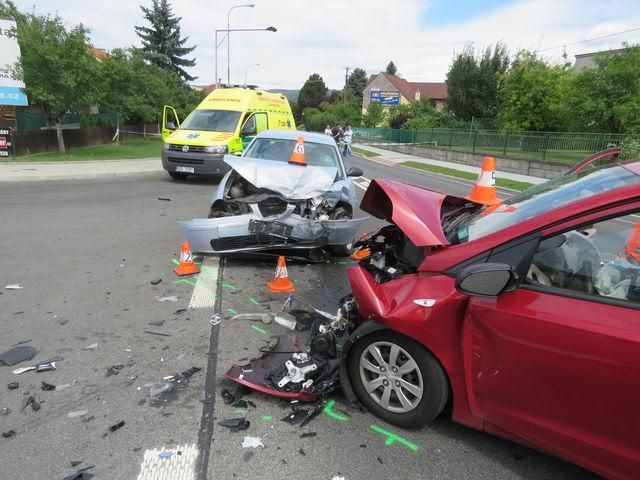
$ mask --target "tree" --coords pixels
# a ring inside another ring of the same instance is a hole
[[[349,76],[347,82],[349,94],[350,98],[355,98],[361,102],[363,97],[363,93],[365,88],[368,81],[367,75],[365,70],[361,68],[355,68]]]
[[[505,73],[509,66],[509,56],[505,45],[499,42],[493,49],[489,47],[481,54],[477,54],[473,46],[469,45],[465,47],[461,53],[454,54],[452,65],[447,75],[448,96],[447,103],[449,111],[459,118],[467,121],[473,118],[494,118],[499,110],[498,80],[500,75]]]
[[[384,122],[385,118],[385,114],[384,107],[378,102],[374,102],[369,105],[365,114],[363,115],[362,120],[363,126],[370,128],[375,128],[381,126]]]
[[[189,37],[181,38],[180,22],[182,17],[175,17],[167,0],[153,0],[151,8],[140,6],[146,20],[150,23],[151,27],[141,26],[135,26],[135,30],[142,42],[142,50],[152,62],[164,70],[172,72],[186,81],[191,81],[195,79],[186,72],[183,67],[193,67],[196,60],[183,58],[194,50],[195,46],[185,47]]]
[[[21,52],[21,58],[15,72],[16,77],[22,78],[25,84],[25,92],[32,103],[38,105],[47,119],[53,117],[55,122],[59,152],[65,153],[62,125],[65,115],[69,112],[87,113],[91,106],[95,104],[99,96],[98,62],[90,52],[87,39],[88,30],[82,25],[67,28],[59,16],[28,14],[19,13],[12,2],[0,3],[0,15],[9,16],[17,21],[17,37]]]
[[[407,129],[440,128],[467,128],[468,124],[463,120],[457,118],[447,111],[437,109],[431,105],[429,99],[421,99],[420,101],[409,104],[405,104],[392,107],[388,112],[388,122],[390,127],[398,129],[402,128]]]
[[[397,75],[397,68],[393,61],[390,61],[386,67],[385,72],[386,73],[392,75]]]
[[[565,99],[567,95],[572,75],[567,65],[550,65],[534,53],[526,51],[519,51],[508,73],[501,77],[499,88],[501,105],[501,111],[498,118],[503,129],[514,130],[555,131],[562,129],[565,125],[567,112]]]
[[[319,108],[310,107],[305,109],[302,116],[306,130],[311,131],[323,131],[327,124],[334,125],[339,124],[356,126],[360,124],[361,118],[361,103],[355,99],[351,98],[349,102],[337,101],[335,103],[323,102]]]
[[[596,58],[597,68],[585,70],[578,74],[569,91],[569,109],[573,113],[574,127],[583,131],[588,131],[620,133],[640,132],[640,64],[640,45],[626,46],[622,52],[603,53]]]
[[[300,113],[309,107],[317,108],[325,101],[327,94],[327,88],[320,74],[314,73],[307,79],[300,91],[297,104]]]

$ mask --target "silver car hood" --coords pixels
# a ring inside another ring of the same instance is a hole
[[[257,188],[264,188],[281,194],[284,198],[296,200],[307,199],[321,195],[330,190],[335,181],[337,171],[337,167],[301,166],[282,162],[229,155],[225,155],[224,160],[230,166],[241,176]]]

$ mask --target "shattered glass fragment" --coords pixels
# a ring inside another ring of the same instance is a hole
[[[164,393],[171,391],[173,387],[173,384],[168,382],[154,382],[148,385],[150,386],[149,397],[153,398]]]
[[[88,414],[88,411],[86,410],[78,410],[80,411],[76,411],[70,412],[67,414],[68,418],[74,418],[79,416],[83,416]]]
[[[264,447],[264,445],[261,440],[260,437],[257,437],[245,436],[241,446],[244,448],[253,448],[255,449],[259,447]]]

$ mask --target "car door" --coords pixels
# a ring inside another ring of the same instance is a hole
[[[268,128],[268,119],[266,113],[253,113],[246,118],[241,129],[241,134],[243,149],[246,149],[253,138],[259,133]]]
[[[627,245],[640,218],[627,212],[610,217],[605,214],[587,224],[578,225],[576,221],[546,231],[529,265],[525,280],[518,289],[495,298],[472,297],[468,306],[465,327],[465,363],[467,384],[473,413],[485,420],[486,430],[510,435],[610,476],[618,478],[631,478],[640,471],[640,416],[637,412],[640,404],[640,264],[627,254]]]
[[[165,105],[163,108],[162,127],[162,139],[164,140],[174,131],[180,127],[180,123],[179,118],[176,111],[173,107]]]

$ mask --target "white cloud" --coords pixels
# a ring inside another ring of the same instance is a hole
[[[299,88],[310,73],[319,72],[330,87],[340,88],[344,81],[344,67],[362,66],[371,74],[380,71],[392,59],[406,78],[417,81],[443,81],[454,51],[460,51],[467,42],[482,48],[502,40],[513,50],[520,48],[543,49],[630,29],[640,26],[640,8],[636,0],[613,0],[605,3],[586,0],[520,0],[465,21],[438,28],[422,26],[420,20],[430,4],[420,0],[397,0],[393,2],[326,0],[321,2],[306,0],[252,0],[257,7],[234,9],[231,18],[231,28],[264,28],[272,25],[279,29],[277,33],[262,32],[234,33],[231,38],[231,80],[235,83],[243,82],[246,64],[261,63],[250,70],[249,81],[266,87]],[[92,29],[91,36],[95,46],[110,49],[139,43],[133,27],[143,23],[142,14],[137,4],[128,0],[111,0],[99,3],[76,0],[50,0],[35,7],[38,12],[59,12],[68,24],[83,23]],[[213,30],[226,28],[228,8],[241,2],[235,1],[173,0],[174,12],[183,18],[182,31],[197,48],[194,52],[198,65],[192,71],[200,83],[211,83],[214,77]],[[640,31],[581,45],[566,47],[570,58],[575,54],[599,49],[619,47],[622,41],[640,42]],[[226,44],[219,49],[219,76],[226,80]],[[20,9],[31,10],[34,0],[16,0]],[[544,52],[549,57],[559,59],[563,49]],[[142,0],[143,4],[149,5],[151,0]]]

